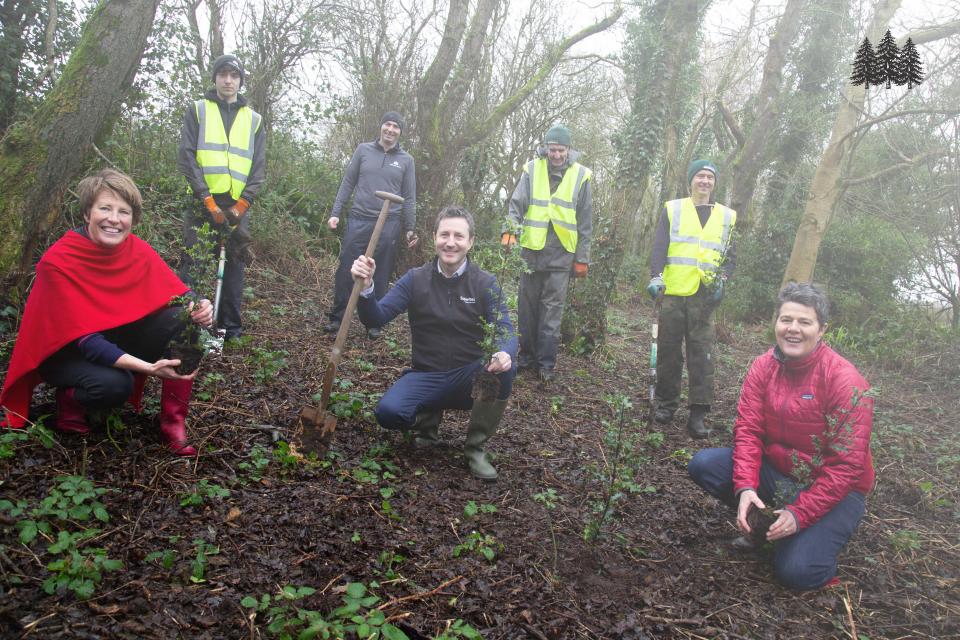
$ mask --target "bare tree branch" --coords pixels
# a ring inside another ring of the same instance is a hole
[[[610,15],[594,24],[587,27],[558,43],[533,75],[518,91],[498,105],[488,117],[472,133],[473,138],[484,138],[509,114],[523,101],[541,85],[547,76],[561,59],[566,51],[579,42],[590,36],[605,30],[617,22],[623,14],[623,7],[618,5]]]
[[[870,174],[856,178],[845,179],[842,184],[846,187],[867,183],[914,166],[930,158],[945,155],[949,150],[945,148],[939,148],[930,150],[908,159],[907,161],[901,162]]]

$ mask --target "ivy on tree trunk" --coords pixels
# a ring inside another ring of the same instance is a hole
[[[135,76],[152,27],[158,0],[103,0],[85,24],[80,41],[56,84],[33,114],[10,126],[0,148],[0,277],[9,288],[20,289],[26,281],[37,251],[51,226],[61,214],[62,196],[85,162],[94,142],[109,131],[121,103]]]

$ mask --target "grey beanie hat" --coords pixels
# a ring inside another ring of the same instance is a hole
[[[383,114],[380,123],[381,126],[388,121],[392,121],[398,125],[400,129],[402,134],[405,124],[402,117],[399,112],[393,111],[388,111]]]

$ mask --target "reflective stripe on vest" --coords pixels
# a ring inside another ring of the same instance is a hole
[[[663,276],[667,295],[688,296],[695,294],[701,283],[709,284],[720,267],[736,221],[736,211],[715,202],[705,226],[702,226],[691,197],[665,202],[670,228],[670,241]]]
[[[199,132],[196,157],[210,192],[214,194],[229,193],[234,200],[239,199],[247,182],[253,159],[255,137],[261,123],[261,116],[247,106],[239,108],[228,138],[216,101],[198,100],[195,105],[199,127]]]
[[[582,187],[592,176],[591,170],[577,163],[573,163],[569,166],[555,192],[551,194],[548,161],[544,157],[529,162],[524,171],[528,174],[531,185],[531,198],[523,222],[519,243],[521,247],[536,250],[544,249],[548,229],[551,223],[561,244],[568,253],[575,253],[578,240],[578,231],[576,215],[576,207]]]

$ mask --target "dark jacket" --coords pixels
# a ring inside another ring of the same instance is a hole
[[[869,493],[874,481],[874,472],[870,448],[873,402],[870,397],[859,398],[856,407],[852,407],[854,395],[865,393],[870,387],[854,366],[822,342],[809,356],[800,360],[784,359],[776,347],[754,361],[743,383],[734,430],[734,492],[758,488],[761,461],[765,460],[781,473],[797,477],[795,458],[809,467],[814,457],[819,455],[821,464],[812,470],[812,484],[801,492],[794,502],[786,507],[794,514],[800,529],[813,525],[851,492]],[[832,420],[836,436],[826,434]]]
[[[375,195],[375,191],[384,191],[404,197],[404,204],[390,204],[390,215],[399,215],[402,209],[404,230],[413,232],[416,222],[416,184],[414,158],[397,144],[388,151],[384,151],[378,140],[358,145],[344,174],[329,217],[340,217],[352,194],[354,199],[349,215],[370,218],[377,218],[384,201]]]
[[[503,351],[516,358],[518,343],[506,305],[494,276],[469,261],[463,274],[449,278],[440,273],[435,258],[422,266],[408,271],[379,302],[375,296],[361,297],[358,304],[358,311],[361,322],[368,327],[381,327],[406,309],[408,315],[412,340],[412,366],[417,371],[447,371],[464,366],[480,359],[484,355],[480,346],[484,336],[481,319],[497,324],[497,351]],[[499,312],[494,311],[499,299]]]
[[[194,195],[201,200],[211,195],[204,179],[202,170],[197,162],[196,157],[199,135],[199,123],[193,102],[185,109],[181,130],[181,138],[178,153],[178,168],[187,180]],[[254,147],[254,155],[249,175],[241,196],[252,204],[259,192],[265,177],[265,151],[266,141],[263,121],[255,134]],[[216,102],[228,136],[239,109],[247,104],[246,98],[240,94],[234,103],[226,103],[219,99],[215,89],[210,89],[204,94],[204,98]],[[219,206],[226,208],[235,203],[228,194],[213,194]]]

